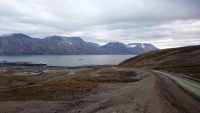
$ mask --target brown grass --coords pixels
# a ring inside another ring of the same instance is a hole
[[[156,68],[155,69],[159,70],[163,70],[171,72],[183,74],[185,75],[199,79],[200,79],[200,64],[190,63],[180,63],[176,64],[170,65],[164,67]]]
[[[1,77],[0,82],[0,86],[4,86],[13,85],[17,82],[19,83],[20,82],[25,84],[34,83],[38,83],[49,79],[55,77],[61,76],[65,74],[67,72],[62,71],[55,73],[49,73],[36,75],[32,76],[33,75],[25,76],[14,76],[14,74],[13,73],[9,73],[9,75],[5,75],[5,72],[3,76],[0,76]]]
[[[133,82],[138,80],[131,78],[132,77],[136,75],[137,74],[133,71],[126,72],[124,71],[106,71],[108,72],[103,72],[97,73],[100,75],[98,76],[91,76],[85,79],[88,81],[91,81],[105,83],[110,83],[125,82]]]
[[[190,47],[185,47],[169,49],[160,50],[154,51],[139,55],[130,59],[126,60],[118,65],[118,67],[124,67],[141,68],[156,69],[170,71],[172,72],[185,74],[185,75],[200,79],[200,46],[188,46]]]
[[[181,62],[194,63],[199,64],[200,62],[200,46],[190,46],[188,47],[177,48],[169,49],[159,50],[146,53],[142,54],[124,61],[117,66],[122,67],[135,67],[150,68],[150,69],[154,68],[158,68],[162,66],[166,66],[169,65],[183,63]]]
[[[83,71],[76,74],[77,75],[70,76],[60,80],[56,81],[49,82],[38,86],[24,88],[20,88],[15,90],[4,92],[0,92],[0,101],[7,101],[32,100],[49,100],[47,101],[54,100],[73,100],[79,98],[81,98],[91,93],[91,91],[99,85],[102,84],[108,83],[125,82],[132,82],[137,81],[130,77],[134,77],[136,75],[134,71],[129,72],[119,71],[114,71],[98,73],[97,72],[98,76],[92,76],[91,72],[92,73],[96,71],[96,69],[93,70]],[[29,78],[24,77],[15,79],[15,80],[22,81],[31,81],[40,82],[45,79],[49,77],[52,75],[43,75],[45,77],[37,76],[33,77],[35,78]],[[63,74],[61,73],[56,73],[59,74]],[[53,75],[52,76],[56,76],[57,75]]]
[[[87,81],[78,81],[71,79],[69,80],[68,80],[60,82],[47,83],[41,86],[34,87],[30,88],[15,90],[17,91],[4,92],[0,93],[0,99],[1,101],[10,100],[14,101],[19,100],[71,100],[76,98],[80,98],[88,94],[93,88],[97,87],[98,83],[95,83]]]

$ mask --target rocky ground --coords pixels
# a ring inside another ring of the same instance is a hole
[[[200,109],[198,106],[200,102],[191,97],[190,95],[185,92],[171,80],[164,76],[154,73],[150,71],[141,69],[126,68],[106,67],[108,68],[84,70],[86,69],[72,70],[63,69],[67,72],[65,74],[64,72],[59,76],[47,78],[33,85],[27,89],[27,87],[23,88],[19,91],[14,91],[15,95],[20,93],[24,91],[29,91],[28,95],[21,94],[28,98],[18,97],[14,102],[12,96],[7,96],[8,95],[12,95],[13,90],[7,92],[1,91],[0,96],[1,101],[0,104],[0,113],[67,113],[199,113]],[[46,92],[47,97],[49,92],[54,94],[53,99],[43,97],[34,91],[40,89],[40,93]],[[40,98],[36,97],[30,100],[30,94],[39,96]],[[80,87],[69,86],[68,82],[75,85]],[[50,85],[51,90],[49,89],[43,90],[48,87],[45,85]],[[7,97],[7,98],[3,100],[3,95]],[[59,86],[60,87],[55,87],[55,84]],[[65,87],[64,91],[61,87]],[[23,82],[25,83],[29,81]]]

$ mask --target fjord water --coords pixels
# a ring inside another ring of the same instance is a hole
[[[91,65],[104,65],[106,64],[115,65],[127,59],[136,56],[134,55],[2,55],[4,56],[0,56],[0,61],[4,61],[4,60],[8,62],[18,62],[16,61],[23,62],[27,62],[36,63],[43,62],[47,64],[49,66],[74,66]]]

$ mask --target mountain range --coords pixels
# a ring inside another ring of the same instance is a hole
[[[15,34],[9,34],[0,36],[0,54],[3,55],[24,55],[35,54],[40,55],[51,54],[68,55],[89,54],[132,54],[136,55],[155,50],[159,50],[157,48],[151,44],[141,43],[134,43],[126,44],[118,42],[111,42],[107,44],[102,46],[96,43],[92,42],[86,42],[79,37],[75,37],[55,36],[47,37],[43,39],[35,38],[33,38],[27,35],[19,33]]]

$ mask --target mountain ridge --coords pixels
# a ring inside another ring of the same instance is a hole
[[[151,51],[156,50],[158,50],[158,48],[157,48],[151,44],[143,43],[132,43],[126,44],[119,42],[110,42],[107,44],[100,47],[102,48],[109,52],[117,54],[120,53],[124,54],[131,53],[140,54]]]
[[[71,55],[86,54],[135,54],[135,55],[150,51],[156,50],[157,48],[151,44],[132,43],[133,44],[135,44],[135,47],[131,47],[126,44],[119,42],[111,42],[102,46],[96,43],[92,42],[86,42],[82,39],[79,37],[74,37],[58,36],[56,35],[47,37],[43,39],[35,38],[33,38],[27,35],[20,33],[15,33],[13,34],[8,34],[0,36],[0,54],[3,55],[12,55],[17,54],[15,55],[32,54],[39,54],[43,55],[48,54]],[[110,44],[114,44],[114,46],[110,46]],[[145,45],[144,47],[142,46]]]

